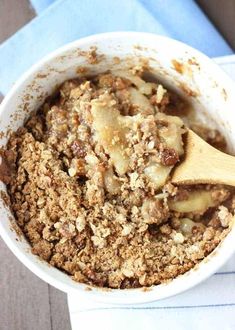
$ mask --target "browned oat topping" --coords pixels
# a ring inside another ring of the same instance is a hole
[[[170,172],[184,154],[182,136],[185,131],[183,121],[178,117],[170,114],[185,114],[185,103],[159,84],[143,81],[138,70],[134,72],[115,72],[102,74],[90,79],[73,80],[67,81],[62,85],[57,96],[49,100],[10,138],[5,156],[6,160],[11,166],[12,175],[6,174],[6,181],[13,211],[19,225],[32,247],[33,252],[54,266],[71,275],[74,280],[98,286],[124,289],[163,283],[191,269],[212,251],[228,233],[235,201],[232,190],[225,186],[211,186],[207,185],[176,187],[170,183]],[[225,148],[224,139],[218,132],[192,123],[191,127],[206,140],[220,148]]]

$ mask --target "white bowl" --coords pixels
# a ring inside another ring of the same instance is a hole
[[[22,125],[28,114],[42,103],[46,96],[53,92],[55,86],[70,78],[78,76],[82,68],[86,67],[87,73],[92,74],[112,68],[127,67],[142,62],[144,57],[148,59],[148,63],[155,76],[167,85],[185,95],[195,107],[199,116],[205,118],[207,113],[212,119],[209,124],[217,126],[225,136],[232,150],[232,144],[235,144],[235,122],[234,117],[235,97],[235,89],[233,83],[217,65],[207,57],[196,50],[182,43],[163,37],[151,34],[128,32],[120,32],[96,35],[76,41],[63,47],[49,55],[29,70],[13,87],[3,101],[0,108],[0,131],[6,133],[9,128],[15,130]],[[91,291],[87,291],[87,285],[78,283],[62,272],[42,261],[30,252],[30,246],[23,238],[19,240],[16,233],[12,228],[12,215],[1,199],[0,202],[0,234],[8,246],[20,261],[34,273],[48,283],[65,292],[87,296],[101,302],[127,304],[148,302],[172,296],[193,287],[210,276],[228,260],[235,250],[235,227],[211,255],[204,259],[197,267],[166,284],[155,286],[146,292],[142,288],[135,289],[117,290],[104,290],[93,287]],[[97,47],[97,54],[103,54],[97,64],[90,64],[87,59],[87,52],[93,46]],[[173,60],[183,63],[183,67],[174,67]],[[1,147],[6,144],[7,138],[5,135],[0,141]],[[5,191],[5,186],[1,183],[0,189]]]

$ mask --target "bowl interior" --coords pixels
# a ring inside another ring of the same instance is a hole
[[[211,61],[205,56],[189,47],[170,39],[149,34],[133,33],[112,33],[86,38],[66,46],[47,57],[35,66],[18,81],[2,103],[0,110],[0,130],[3,136],[0,142],[1,147],[6,144],[9,133],[9,129],[14,131],[23,124],[30,112],[38,108],[43,102],[47,96],[53,93],[57,86],[67,79],[84,75],[92,75],[109,70],[121,70],[135,66],[145,66],[152,78],[159,80],[169,88],[175,90],[188,100],[196,110],[196,116],[218,128],[226,138],[231,151],[234,152],[233,145],[235,145],[235,121],[233,117],[233,106],[235,102],[233,94],[233,84],[227,76]],[[195,269],[190,271],[167,284],[156,286],[145,292],[141,289],[122,290],[105,290],[93,288],[87,292],[87,285],[76,283],[68,276],[56,269],[41,261],[35,256],[31,254],[29,245],[24,238],[19,238],[13,229],[14,219],[4,201],[0,198],[0,210],[1,214],[0,231],[3,238],[14,253],[25,265],[40,277],[49,283],[66,292],[76,292],[81,295],[92,295],[95,299],[106,302],[121,303],[137,303],[155,300],[167,297],[183,291],[195,285],[209,276],[226,261],[235,249],[232,241],[235,237],[234,228],[221,245]],[[6,190],[4,184],[0,183],[1,192]],[[94,61],[93,56],[95,49],[97,55]]]

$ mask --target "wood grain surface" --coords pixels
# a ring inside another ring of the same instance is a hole
[[[33,10],[29,4],[28,0],[0,0],[0,43],[9,37],[16,31],[21,27],[24,25],[34,17],[34,13]]]
[[[18,260],[10,251],[0,237],[0,330],[71,330],[67,302],[67,298],[65,294],[43,282],[18,261]],[[34,13],[27,0],[0,0],[0,43],[10,36],[22,26],[34,17]],[[2,98],[0,94],[0,103]]]
[[[235,0],[197,0],[198,3],[204,11],[206,15],[207,15],[234,50],[235,50],[235,23],[234,25],[235,17]]]

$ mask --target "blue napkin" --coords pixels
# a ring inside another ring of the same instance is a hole
[[[150,32],[165,35],[182,41],[202,51],[210,56],[228,55],[233,53],[232,50],[206,17],[193,0],[112,0],[32,0],[32,3],[40,14],[28,24],[0,46],[0,90],[4,95],[20,75],[41,58],[50,52],[66,43],[91,34],[114,31],[122,31],[126,30]]]
[[[31,3],[35,10],[37,14],[39,14],[44,10],[50,5],[57,0],[31,0]]]

